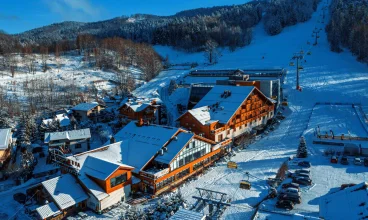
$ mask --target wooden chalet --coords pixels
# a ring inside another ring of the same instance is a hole
[[[216,85],[199,101],[193,109],[186,112],[177,119],[182,127],[199,135],[222,145],[225,146],[231,143],[233,139],[247,132],[250,132],[254,127],[265,125],[274,115],[274,102],[265,96],[258,88],[251,86],[230,86]]]

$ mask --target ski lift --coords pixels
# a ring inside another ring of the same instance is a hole
[[[298,70],[299,69],[300,70],[304,70],[304,67],[303,66],[299,66]]]
[[[250,182],[245,180],[241,180],[240,183],[239,188],[242,189],[250,190],[251,188],[251,183]]]
[[[290,66],[295,66],[294,62],[290,62],[289,65]]]
[[[309,51],[308,50],[307,55],[312,55],[311,51]]]
[[[301,49],[300,54],[304,54],[304,50],[302,50]]]

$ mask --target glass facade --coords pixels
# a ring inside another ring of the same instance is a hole
[[[205,142],[198,140],[194,139],[191,143],[188,144],[182,152],[180,152],[179,156],[170,164],[171,170],[172,171],[185,165],[201,157],[206,154],[210,153],[211,149],[211,145]]]

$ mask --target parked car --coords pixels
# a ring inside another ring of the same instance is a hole
[[[286,183],[282,185],[282,189],[293,188],[297,189],[299,192],[300,190],[299,184],[295,183]]]
[[[351,187],[357,185],[353,183],[348,183],[350,184],[342,184],[340,188],[342,190],[348,187]]]
[[[310,170],[304,169],[299,169],[294,171],[296,172],[294,173],[299,173],[310,174]]]
[[[368,157],[367,157],[365,158],[364,159],[364,166],[368,166]]]
[[[311,167],[311,163],[307,161],[301,161],[303,162],[299,162],[298,165],[299,166],[307,168],[310,168]]]
[[[336,156],[332,156],[330,162],[333,163],[337,164],[338,162],[338,160]]]
[[[306,178],[311,179],[311,178],[309,174],[301,173],[294,173],[292,176],[292,178],[297,178],[302,177]]]
[[[302,185],[312,185],[312,180],[308,178],[302,177],[298,177],[293,179],[293,183],[296,183]]]
[[[343,156],[340,161],[340,163],[344,165],[348,165],[349,163],[348,158],[345,156]]]
[[[288,210],[292,210],[294,207],[294,203],[292,201],[288,200],[279,200],[278,202],[277,200],[276,207],[278,208],[282,208]]]
[[[284,193],[292,195],[300,196],[300,193],[298,189],[290,187],[290,188],[285,189],[284,192]]]
[[[284,193],[280,193],[278,198],[280,199],[278,200],[288,200],[293,202],[294,203],[300,204],[301,202],[301,197],[299,195],[289,194]]]
[[[362,160],[359,158],[355,158],[354,160],[354,164],[359,166],[363,164]]]

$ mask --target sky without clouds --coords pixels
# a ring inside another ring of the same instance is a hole
[[[208,7],[225,5],[242,4],[250,0],[0,0],[0,29],[11,34],[18,33],[35,28],[55,23],[66,21],[74,21],[89,22],[109,19],[125,15],[130,15],[138,13],[161,15],[172,15],[179,11],[202,7]]]

